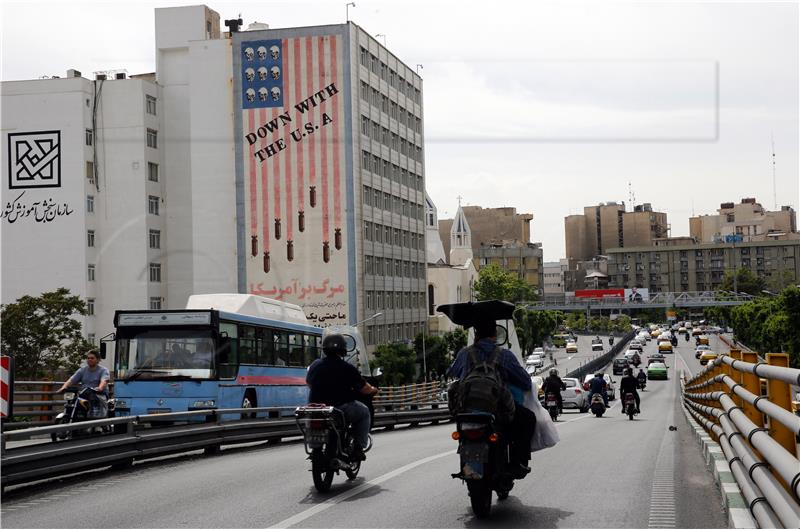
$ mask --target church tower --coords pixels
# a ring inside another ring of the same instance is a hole
[[[468,223],[463,211],[459,197],[459,206],[452,225],[450,235],[451,241],[450,248],[450,265],[455,266],[461,266],[473,259],[473,255],[471,239],[471,231]]]
[[[437,264],[447,264],[443,246],[438,229],[438,221],[437,208],[426,192],[425,199],[426,255],[428,263]]]

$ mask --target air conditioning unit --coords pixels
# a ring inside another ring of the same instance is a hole
[[[95,80],[106,80],[107,78],[106,74],[96,74]]]
[[[126,75],[124,72],[120,72],[115,74],[115,79],[119,80],[124,79],[126,79]]]

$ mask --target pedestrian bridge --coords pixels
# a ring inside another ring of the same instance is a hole
[[[752,301],[755,297],[749,294],[720,291],[700,291],[696,292],[663,292],[651,294],[647,300],[637,301],[632,301],[617,297],[595,298],[582,298],[563,296],[547,296],[541,301],[531,302],[526,305],[529,310],[590,311],[626,311],[646,309],[689,308],[720,307],[727,307],[740,305]]]

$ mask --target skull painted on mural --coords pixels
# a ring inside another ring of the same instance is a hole
[[[259,79],[263,81],[267,80],[267,71],[266,67],[261,66],[258,70]]]
[[[267,52],[266,47],[262,46],[260,46],[257,51],[259,59],[263,59],[262,60],[266,58]]]
[[[280,51],[277,45],[274,45],[270,47],[270,53],[271,57],[274,61],[278,59],[280,55]]]
[[[246,97],[247,101],[251,102],[255,101],[255,90],[251,89],[248,89],[246,92]]]
[[[255,78],[255,71],[251,68],[247,68],[245,71],[246,80],[251,83]]]
[[[267,101],[268,93],[267,88],[263,87],[259,89],[259,100],[262,101]]]
[[[249,61],[254,59],[254,52],[253,48],[249,47],[245,49],[245,59]]]
[[[280,78],[281,73],[280,70],[277,66],[273,66],[270,70],[271,75],[272,79],[276,80]]]
[[[276,87],[273,87],[270,92],[271,92],[272,100],[275,101],[279,101],[281,96],[281,92],[280,88]]]

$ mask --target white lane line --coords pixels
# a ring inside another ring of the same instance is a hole
[[[387,473],[359,486],[344,492],[306,510],[273,525],[268,529],[288,528],[328,509],[349,498],[357,495],[370,488],[402,474],[417,467],[443,457],[456,454],[456,450],[449,450],[449,451],[427,457],[411,463]]]

